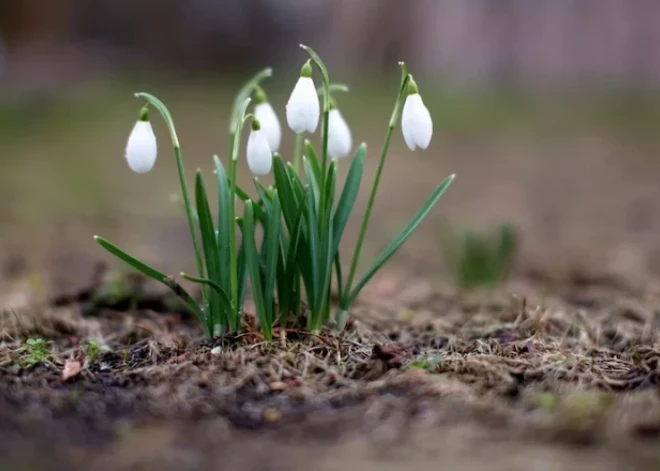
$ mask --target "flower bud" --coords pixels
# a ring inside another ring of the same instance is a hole
[[[287,122],[290,128],[296,133],[301,133],[306,131],[312,133],[316,131],[318,124],[320,113],[320,107],[319,98],[311,74],[311,65],[308,60],[302,68],[300,77],[293,90],[286,106],[286,112]]]
[[[264,176],[269,174],[272,166],[272,153],[265,134],[261,128],[258,120],[254,119],[252,122],[252,131],[248,139],[247,146],[247,161],[250,171],[257,176]]]
[[[422,99],[418,91],[417,83],[411,77],[408,86],[408,95],[404,104],[401,120],[402,131],[405,142],[409,149],[414,151],[418,147],[425,149],[429,146],[433,132],[433,126],[431,116]]]
[[[328,154],[331,158],[336,159],[345,157],[350,153],[352,145],[352,138],[350,129],[338,108],[333,108],[329,110],[328,133]]]
[[[259,122],[264,133],[268,141],[268,143],[272,152],[277,152],[280,146],[282,133],[280,123],[276,113],[272,106],[267,100],[266,95],[260,87],[255,95],[255,102],[254,115]]]
[[[131,170],[137,173],[145,173],[151,170],[155,163],[157,155],[157,141],[148,117],[148,110],[146,106],[141,110],[139,119],[136,123],[128,139],[125,152],[125,157]]]

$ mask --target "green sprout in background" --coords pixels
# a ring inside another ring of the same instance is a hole
[[[513,227],[505,223],[487,231],[479,231],[467,228],[456,230],[449,227],[442,228],[441,241],[445,256],[458,287],[462,289],[469,289],[481,287],[493,287],[499,285],[505,281],[515,256],[517,247],[517,236]]]
[[[237,93],[231,112],[229,154],[226,168],[219,156],[214,156],[218,200],[211,205],[201,171],[197,169],[193,197],[189,195],[182,154],[173,120],[168,109],[158,98],[146,93],[135,94],[146,101],[127,143],[126,158],[130,168],[139,173],[148,172],[156,162],[157,142],[149,121],[149,105],[158,110],[168,127],[180,181],[183,202],[192,239],[197,269],[197,275],[181,274],[183,278],[202,285],[201,303],[192,298],[176,280],[140,261],[101,237],[94,237],[104,248],[146,275],[170,287],[199,319],[207,339],[238,330],[242,327],[243,306],[248,280],[254,300],[257,320],[265,339],[272,339],[274,326],[286,326],[290,320],[305,320],[308,331],[317,332],[324,326],[334,324],[340,332],[344,328],[349,310],[363,288],[410,236],[433,208],[453,181],[453,174],[442,181],[418,212],[364,274],[356,276],[362,248],[394,129],[400,120],[405,143],[412,150],[429,147],[433,129],[431,117],[420,95],[418,85],[401,62],[401,78],[356,246],[349,263],[348,276],[344,279],[339,248],[359,192],[367,150],[366,144],[359,145],[350,161],[343,186],[338,180],[338,169],[352,149],[352,135],[332,93],[349,91],[346,85],[331,83],[324,63],[310,47],[300,45],[311,57],[304,64],[286,107],[287,124],[296,135],[292,159],[288,162],[277,152],[281,137],[279,121],[260,83],[273,74],[269,67],[256,75]],[[245,157],[248,167],[254,175],[255,198],[237,184],[236,178],[242,134],[247,124],[250,130]],[[319,153],[304,136],[316,132],[320,121],[322,145]],[[339,301],[335,317],[331,316],[331,290],[333,275]],[[265,187],[258,178],[273,171],[274,186]],[[313,80],[313,65],[319,70],[323,86],[317,90]],[[243,203],[242,216],[237,213],[238,199]],[[255,105],[253,113],[247,113],[253,98]]]

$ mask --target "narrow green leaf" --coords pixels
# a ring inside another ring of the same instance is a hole
[[[99,236],[94,236],[95,241],[105,249],[112,254],[145,275],[157,281],[162,283],[174,291],[174,293],[182,299],[188,308],[198,319],[202,325],[206,336],[210,338],[210,326],[202,310],[194,299],[171,277],[155,269],[133,257],[107,240]]]
[[[328,174],[325,180],[326,185],[324,198],[322,203],[323,207],[319,224],[320,225],[321,259],[320,282],[320,312],[324,314],[323,322],[327,322],[326,315],[329,315],[329,293],[331,281],[334,255],[333,249],[334,249],[332,222],[332,209],[334,202],[335,187],[337,174],[336,169],[336,162],[333,160],[328,168]],[[319,326],[314,330],[318,330]]]
[[[226,172],[217,154],[214,158],[214,163],[218,187],[218,219],[216,238],[218,247],[219,257],[220,278],[219,282],[222,287],[226,288],[230,286],[230,275],[229,271],[230,267],[230,230],[235,230],[234,225],[234,221],[230,220],[230,212],[231,196],[229,184]]]
[[[304,145],[305,145],[306,157],[309,161],[312,167],[316,183],[317,189],[323,178],[321,167],[317,155],[313,146],[309,140],[305,140]]]
[[[311,186],[307,186],[306,195],[306,211],[308,243],[309,243],[308,250],[311,273],[311,284],[312,292],[308,294],[308,300],[312,308],[312,313],[317,314],[320,307],[320,301],[319,297],[321,293],[319,284],[320,280],[319,264],[320,260],[317,219],[315,208],[316,204],[314,200],[314,195]]]
[[[183,278],[192,282],[205,285],[210,287],[214,291],[218,294],[221,301],[227,310],[231,310],[231,302],[225,290],[218,284],[211,279],[199,277],[182,272],[180,274]]]
[[[234,330],[238,330],[240,327],[240,314],[243,308],[246,289],[247,277],[247,265],[245,251],[245,243],[241,242],[238,255],[238,299],[239,305],[237,309],[239,316],[237,316],[236,323]]]
[[[263,294],[259,256],[257,252],[255,238],[255,225],[252,200],[248,200],[245,205],[244,212],[243,230],[245,250],[247,266],[258,318],[264,337],[269,341],[272,337],[272,325],[269,324]]]
[[[366,145],[362,144],[358,149],[351,163],[337,207],[333,219],[333,242],[334,240],[333,254],[338,253],[339,246],[344,232],[355,204],[360,188],[366,153]]]
[[[307,185],[309,185],[313,190],[316,201],[320,201],[319,199],[320,183],[323,180],[317,180],[310,162],[307,158],[303,158],[303,166]]]
[[[339,300],[343,299],[343,281],[342,268],[340,258],[338,253],[335,253],[334,264],[336,274],[337,286],[337,297]]]
[[[280,247],[281,213],[281,207],[279,197],[277,191],[274,191],[272,207],[266,230],[265,239],[265,254],[261,254],[265,257],[265,268],[264,301],[266,310],[269,316],[268,322],[272,325],[275,317],[273,311],[273,299],[274,295],[277,270],[280,254]]]
[[[346,309],[350,306],[364,286],[401,246],[430,212],[453,181],[455,175],[451,175],[444,180],[434,191],[422,207],[414,217],[395,239],[383,252],[377,259],[372,266],[364,275],[353,289],[349,295],[349,299],[342,308]]]
[[[297,212],[298,205],[286,167],[279,155],[275,155],[273,161],[273,168],[275,181],[275,185],[278,191],[281,202],[282,210],[289,234],[293,233],[295,219]]]
[[[215,229],[212,218],[202,175],[199,169],[196,174],[195,187],[195,191],[197,211],[199,218],[199,226],[202,242],[203,251],[205,259],[207,277],[217,283],[221,281],[220,258],[220,254],[216,238]],[[227,317],[234,315],[230,312],[223,310],[217,293],[211,292],[209,298],[209,309],[213,322],[214,326],[223,326],[227,324]],[[199,277],[204,278],[203,274]]]
[[[298,202],[304,201],[305,197],[305,189],[303,184],[298,174],[295,170],[291,164],[287,164],[286,168],[291,184],[295,196]]]
[[[131,256],[116,246],[100,236],[94,236],[95,241],[98,243],[109,252],[127,263],[136,269],[149,277],[161,282],[167,275],[155,269]]]

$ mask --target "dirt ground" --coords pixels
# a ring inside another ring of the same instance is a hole
[[[442,467],[458,470],[655,470],[660,468],[660,259],[657,139],[614,138],[596,130],[558,139],[552,126],[529,142],[509,133],[478,139],[439,135],[434,154],[393,159],[387,168],[365,256],[374,256],[441,178],[455,171],[457,180],[428,222],[366,291],[352,313],[347,331],[339,337],[328,330],[315,337],[293,328],[278,332],[278,340],[267,344],[248,327],[238,335],[205,343],[197,324],[181,312],[161,288],[103,265],[110,258],[91,242],[91,233],[103,234],[174,273],[191,260],[184,220],[164,210],[146,218],[152,195],[134,205],[139,190],[128,188],[125,174],[110,187],[126,199],[112,217],[77,215],[39,226],[34,219],[3,225],[0,337],[0,470],[193,470],[210,469],[299,470],[421,470]],[[443,218],[482,226],[503,221],[515,224],[524,240],[510,280],[495,292],[457,293],[439,254],[438,225]],[[172,174],[161,175],[166,184],[151,187],[161,200]],[[357,230],[349,226],[348,247]],[[27,344],[27,339],[43,339],[44,344]]]

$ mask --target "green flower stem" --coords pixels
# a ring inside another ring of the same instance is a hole
[[[355,250],[352,259],[348,277],[344,289],[344,297],[340,301],[340,314],[343,314],[343,322],[345,322],[346,312],[349,307],[351,290],[367,229],[380,181],[389,148],[392,135],[399,118],[402,103],[405,96],[405,90],[410,76],[405,72],[389,123],[381,153],[379,162],[374,180],[361,226]],[[402,65],[402,71],[404,71],[406,66]],[[343,331],[343,326],[338,325]]]
[[[170,135],[174,151],[176,164],[180,182],[185,209],[187,217],[193,245],[198,272],[203,277],[205,273],[201,254],[198,243],[195,223],[196,219],[195,214],[190,202],[182,155],[178,138],[171,115],[164,103],[154,96],[147,93],[136,93],[135,97],[144,99],[156,108],[163,118],[168,128]],[[208,290],[203,287],[202,292],[205,308],[208,304]]]
[[[195,214],[191,206],[183,162],[182,154],[179,147],[174,147],[175,158],[183,196],[184,204],[192,240],[195,256],[198,272],[203,277],[205,273],[196,233],[195,220]],[[208,290],[205,286],[202,289],[202,293],[205,304],[207,304]]]
[[[303,133],[297,133],[295,139],[294,151],[293,160],[293,166],[296,174],[299,174],[302,152],[303,142],[304,138]]]

